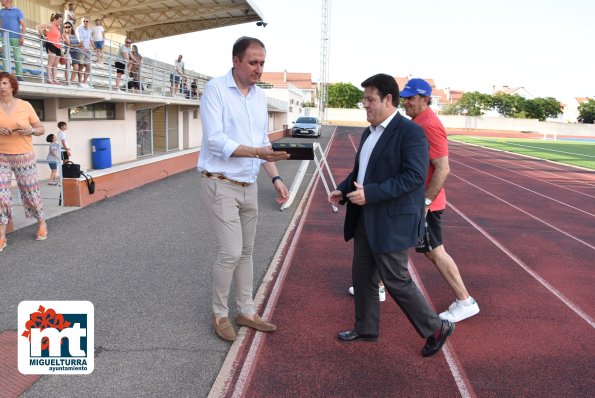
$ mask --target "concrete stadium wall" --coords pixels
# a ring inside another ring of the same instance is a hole
[[[506,131],[530,131],[548,134],[552,134],[576,136],[595,137],[595,125],[591,124],[548,122],[541,122],[536,119],[519,119],[499,117],[478,117],[447,115],[439,115],[440,119],[446,128],[457,129],[489,130]],[[367,126],[366,117],[366,113],[364,109],[343,109],[329,108],[327,111],[327,119],[330,124],[344,124],[360,126]]]
[[[440,119],[446,128],[453,128],[487,130],[514,131],[531,131],[546,134],[550,134],[595,137],[595,125],[590,124],[551,122],[541,122],[536,119],[519,119],[499,117],[477,117],[446,115],[439,115]]]

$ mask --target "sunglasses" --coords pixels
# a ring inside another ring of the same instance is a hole
[[[90,21],[86,20],[83,20],[83,23],[87,23]]]
[[[131,44],[131,41],[126,41],[125,44]]]
[[[68,25],[65,25],[64,27],[65,29],[69,29],[72,27]]]

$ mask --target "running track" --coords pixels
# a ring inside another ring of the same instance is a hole
[[[246,332],[244,341],[230,351],[240,353],[224,378],[226,387],[212,395],[249,397],[595,397],[595,173],[575,168],[463,144],[450,142],[451,173],[446,186],[449,206],[444,216],[445,246],[458,264],[467,288],[480,304],[481,314],[460,323],[441,354],[425,359],[419,353],[423,342],[390,297],[382,306],[380,342],[344,344],[337,340],[336,334],[353,326],[353,303],[346,291],[350,284],[352,242],[345,243],[342,238],[344,208],[335,214],[330,210],[322,184],[315,182],[312,192],[302,204],[303,214],[283,253],[277,279],[264,310],[280,328],[273,334]],[[411,253],[411,270],[434,307],[440,312],[452,302],[453,294],[430,262],[420,255]],[[338,127],[330,143],[327,158],[337,182],[341,181],[350,170],[362,128]]]

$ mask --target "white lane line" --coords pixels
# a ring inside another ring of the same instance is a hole
[[[517,143],[516,142],[508,141],[507,142],[505,138],[501,138],[506,144],[514,146],[529,148],[542,150],[542,151],[558,153],[573,155],[581,157],[591,158],[595,158],[595,156],[590,155],[558,150],[543,147]],[[476,139],[489,142],[494,142],[494,140],[481,137],[475,137]],[[495,140],[499,140],[499,138]]]
[[[538,181],[539,182],[548,184],[577,194],[586,196],[595,199],[595,195],[592,195],[582,192],[539,178],[529,175],[525,174],[525,172],[515,170],[502,166],[483,160],[473,156],[472,155],[477,155],[477,153],[465,148],[463,149],[457,147],[457,151],[456,155],[482,163],[494,167],[513,173],[518,174],[526,178]],[[557,176],[550,172],[541,171],[534,168],[527,167],[522,170],[526,171],[530,170],[540,172],[544,174],[550,174],[555,176],[559,178],[567,178],[562,176]],[[491,156],[489,159],[493,161],[499,161]],[[509,164],[508,160],[513,160],[513,158],[510,158],[504,161]],[[453,157],[448,157],[453,161],[457,161],[452,158]],[[471,155],[465,154],[466,153],[470,153]]]
[[[361,137],[361,133],[353,133],[349,135],[349,137],[350,141],[355,152],[357,152],[357,148],[358,146],[354,141],[353,137],[356,136],[356,135]]]
[[[578,208],[566,203],[556,199],[550,197],[546,195],[528,188],[524,187],[520,185],[504,179],[472,166],[467,165],[461,162],[454,160],[451,161],[474,170],[487,175],[491,177],[502,181],[508,184],[510,184],[527,191],[547,199],[555,202],[563,206],[569,207],[574,210],[585,214],[592,217],[595,217],[595,214],[589,212]]]
[[[515,209],[525,214],[539,222],[545,225],[586,246],[594,250],[595,250],[595,246],[594,246],[583,240],[551,224],[546,221],[539,218],[515,205],[496,195],[488,191],[453,173],[450,173],[450,175],[466,183],[487,194],[502,202]]]
[[[504,253],[515,262],[562,302],[593,328],[595,328],[595,320],[591,317],[577,305],[575,304],[563,294],[555,288],[548,282],[544,279],[536,272],[510,251],[495,238],[468,217],[450,202],[447,202],[449,207],[450,207],[458,214],[482,234]]]
[[[586,177],[585,173],[581,173],[575,170],[576,169],[582,171],[593,172],[593,169],[583,167],[536,157],[528,155],[505,151],[500,149],[482,146],[478,144],[467,143],[465,142],[449,141],[449,145],[454,144],[453,147],[463,147],[467,150],[471,147],[482,149],[488,152],[497,152],[502,155],[502,160],[510,160],[517,161],[527,159],[531,160],[531,164],[535,165],[539,165],[540,168],[534,167],[529,167],[527,163],[523,164],[528,169],[551,175],[557,178],[569,180],[573,182],[586,185],[590,187],[595,187],[595,180],[591,179],[584,180],[580,180],[575,177],[564,175],[570,173],[571,173],[583,178]],[[490,159],[494,158],[487,154],[480,154]],[[542,170],[544,167],[550,169],[551,171]]]
[[[442,349],[444,355],[454,380],[460,393],[462,398],[474,398],[476,395],[468,378],[454,350],[451,346],[450,342],[448,338]],[[421,279],[418,274],[411,257],[409,257],[409,270],[413,280],[420,290],[430,305],[435,311],[435,307],[433,304]]]
[[[476,144],[453,141],[449,141],[449,146],[452,142],[457,146],[470,146],[500,153],[508,157],[506,159],[517,160],[525,158],[529,159],[541,166],[551,169],[553,172],[544,171],[544,170],[533,168],[531,169],[544,173],[551,174],[558,178],[567,179],[580,184],[586,185],[590,187],[595,187],[594,182],[590,181],[579,180],[575,178],[562,175],[554,172],[563,173],[568,173],[569,171],[574,174],[577,174],[581,177],[585,177],[584,173],[578,173],[572,170],[576,169],[593,172],[593,170],[587,168],[535,157],[523,154],[514,153],[495,148],[486,147]]]
[[[300,208],[296,210],[291,224],[283,239],[282,243],[273,260],[273,263],[278,262],[281,256],[284,245],[290,234],[291,226],[295,224],[295,220],[299,220],[295,233],[292,240],[273,286],[272,290],[263,313],[263,319],[271,319],[275,308],[283,287],[283,285],[293,259],[305,222],[305,217],[301,217],[302,214],[308,214],[320,177],[318,171],[316,171],[316,178],[311,180],[300,203]],[[238,379],[233,388],[232,398],[241,398],[245,392],[246,387],[254,371],[258,359],[257,357],[263,343],[266,333],[262,332],[255,332],[254,338],[242,365]],[[258,291],[257,296],[263,296],[267,288],[263,284]],[[327,155],[335,135],[333,133],[326,148],[325,155]],[[272,274],[275,267],[271,267],[269,270]]]

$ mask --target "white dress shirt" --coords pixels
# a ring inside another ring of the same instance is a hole
[[[260,166],[264,161],[255,158],[231,157],[232,153],[241,145],[253,147],[260,147],[270,145],[268,138],[268,121],[267,100],[263,90],[256,86],[252,86],[247,96],[242,95],[233,78],[231,69],[226,75],[212,79],[208,83],[201,99],[200,112],[203,129],[203,138],[198,163],[198,170],[223,174],[228,178],[236,181],[252,183],[256,181],[259,172]]]
[[[370,125],[370,130],[371,132],[364,143],[360,152],[359,162],[359,166],[357,178],[357,182],[363,185],[364,180],[366,171],[369,161],[371,155],[374,148],[381,136],[386,126],[390,123],[397,113],[396,111],[376,127]]]
[[[91,48],[90,41],[91,43],[91,33],[89,29],[83,25],[79,25],[76,30],[76,34],[79,40],[79,42],[83,43],[84,48],[88,50]]]

